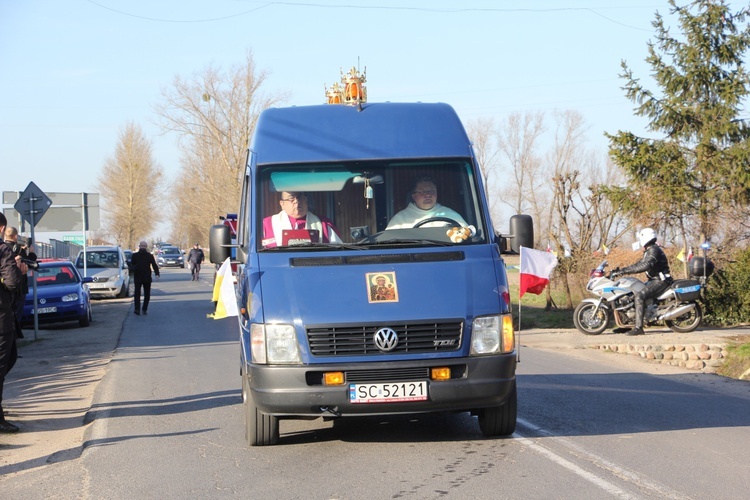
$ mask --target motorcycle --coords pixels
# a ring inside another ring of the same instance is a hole
[[[635,314],[635,294],[646,286],[635,277],[621,277],[616,273],[605,274],[606,260],[590,272],[587,290],[599,298],[585,298],[574,310],[574,324],[581,333],[588,335],[600,335],[607,327],[612,317],[619,328],[630,328],[634,326]],[[703,315],[699,301],[701,297],[701,291],[713,269],[713,263],[701,257],[696,257],[691,260],[690,271],[691,279],[676,280],[655,299],[647,299],[643,323],[648,326],[664,324],[674,332],[685,333],[694,331],[701,323]]]

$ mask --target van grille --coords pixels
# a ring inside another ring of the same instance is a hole
[[[462,339],[463,323],[460,319],[451,321],[426,323],[412,323],[396,325],[387,324],[336,326],[332,327],[322,326],[312,326],[307,328],[307,335],[311,353],[316,356],[344,356],[452,352],[460,349]],[[383,352],[375,346],[374,335],[379,329],[385,327],[390,328],[398,334],[398,343],[394,350]]]

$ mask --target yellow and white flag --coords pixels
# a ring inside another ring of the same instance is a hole
[[[216,309],[213,315],[208,315],[214,319],[221,319],[232,316],[238,316],[238,307],[236,301],[236,295],[234,287],[230,258],[227,258],[218,270],[214,286],[212,301],[216,302]]]
[[[681,249],[677,256],[676,255],[677,260],[682,261],[680,262],[685,262],[685,258],[684,249],[685,248]]]

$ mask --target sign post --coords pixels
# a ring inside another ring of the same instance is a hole
[[[35,241],[35,236],[34,229],[36,225],[49,208],[52,203],[50,199],[34,182],[30,182],[15,204],[14,207],[24,220],[28,222],[30,226],[31,236],[32,241]],[[37,291],[36,273],[32,273],[33,300],[34,314],[34,340],[37,340],[38,332],[38,314]]]

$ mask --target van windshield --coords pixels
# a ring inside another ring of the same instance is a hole
[[[415,246],[426,245],[450,245],[482,243],[493,237],[493,230],[487,228],[478,185],[477,174],[469,158],[409,161],[362,161],[333,164],[278,165],[259,168],[257,207],[256,240],[259,249],[310,248],[347,248],[377,245]]]

